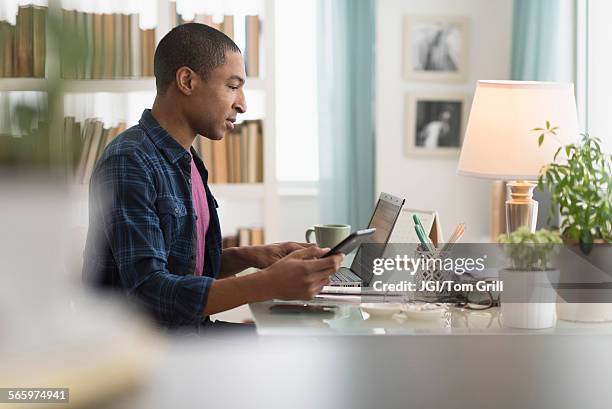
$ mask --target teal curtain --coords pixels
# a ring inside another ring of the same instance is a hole
[[[559,0],[514,0],[513,9],[513,29],[511,79],[516,80],[543,81],[558,81],[557,72],[558,64],[560,63],[559,50],[561,46],[568,46],[560,43],[560,31],[561,17]],[[547,191],[540,191],[537,187],[534,192],[534,199],[539,203],[536,229],[553,228],[559,225],[559,214],[550,214],[551,193]]]
[[[514,0],[513,9],[513,33],[511,78],[515,80],[557,81],[557,65],[559,62],[559,48],[566,45],[559,44],[560,20],[560,0]]]
[[[366,226],[372,213],[374,201],[374,169],[375,141],[374,128],[375,0],[319,0],[318,33],[319,66],[318,72],[320,189],[320,218],[322,223],[348,223],[354,230]]]

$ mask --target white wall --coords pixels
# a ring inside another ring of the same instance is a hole
[[[512,18],[512,0],[379,0],[377,6],[376,91],[376,132],[377,136],[376,155],[376,190],[405,196],[406,206],[412,208],[437,210],[440,216],[444,234],[447,239],[457,223],[464,222],[468,225],[464,241],[488,239],[490,220],[490,182],[476,179],[460,177],[455,174],[458,157],[448,158],[407,158],[404,154],[404,98],[407,93],[418,92],[464,93],[470,97],[469,106],[475,87],[476,81],[480,79],[508,79],[510,72]],[[463,83],[408,82],[402,78],[402,17],[413,14],[420,15],[465,16],[470,18],[470,34],[468,80]]]

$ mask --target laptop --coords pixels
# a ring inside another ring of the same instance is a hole
[[[367,228],[376,228],[376,232],[365,242],[358,248],[350,268],[343,267],[331,276],[329,286],[338,287],[368,287],[374,274],[371,270],[371,260],[383,256],[384,249],[390,237],[405,200],[386,193],[381,193],[374,211]],[[380,246],[365,246],[363,245],[374,243],[383,244]],[[365,254],[366,250],[369,254]]]

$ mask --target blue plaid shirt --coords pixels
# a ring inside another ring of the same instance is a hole
[[[83,279],[98,286],[119,289],[131,299],[144,306],[161,325],[168,327],[191,325],[197,326],[207,321],[203,314],[211,284],[220,271],[222,246],[220,226],[216,209],[217,203],[210,191],[207,183],[208,173],[202,161],[191,148],[191,155],[160,126],[149,110],[145,110],[138,124],[119,135],[106,149],[96,165],[91,178],[89,190],[89,225],[83,271]],[[192,201],[191,190],[190,161],[192,156],[204,182],[210,213],[210,224],[205,240],[205,264],[202,276],[194,276],[196,249],[196,214]]]

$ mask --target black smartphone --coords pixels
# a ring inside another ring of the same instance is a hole
[[[338,244],[327,253],[321,257],[323,258],[340,253],[344,254],[348,254],[357,248],[368,238],[376,232],[376,228],[371,228],[354,232]]]
[[[302,314],[300,313],[319,314],[332,314],[333,316],[336,306],[323,306],[304,304],[276,304],[269,307],[269,311],[273,313]]]

